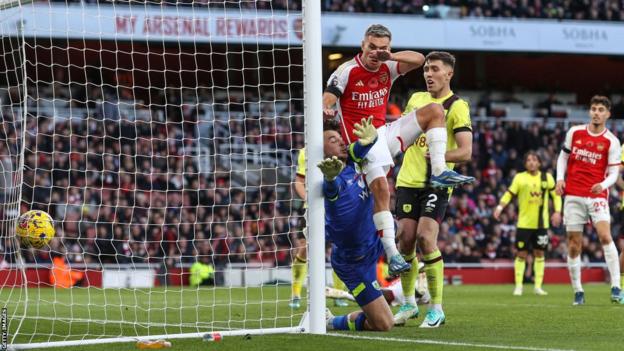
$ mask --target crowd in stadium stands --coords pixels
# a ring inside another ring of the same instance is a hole
[[[100,4],[131,5],[147,5],[158,6],[162,5],[171,6],[185,6],[210,7],[214,9],[223,9],[227,8],[236,9],[278,10],[301,11],[302,7],[301,0],[291,1],[293,0],[243,0],[237,1],[227,0],[229,1],[221,0],[41,0],[53,3],[71,3]]]
[[[413,0],[409,1],[387,0],[323,0],[322,5],[324,11],[345,12],[356,12],[406,14],[423,14],[428,17],[472,17],[537,18],[583,20],[618,21],[624,20],[624,8],[621,1],[613,0],[584,0],[580,1],[564,0],[547,1],[535,0],[441,0],[435,1]]]
[[[223,145],[263,144],[263,153],[273,157],[277,147],[294,153],[303,146],[303,121],[300,114],[287,107],[288,119],[262,105],[263,118],[230,119],[219,117],[224,106],[232,109],[228,115],[235,116],[238,103],[213,104],[209,117],[195,101],[185,100],[184,92],[176,99],[171,91],[166,102],[148,111],[154,118],[151,122],[142,119],[130,120],[118,110],[94,103],[102,93],[70,91],[67,85],[56,84],[54,91],[56,97],[55,106],[92,107],[89,118],[52,118],[43,114],[28,119],[27,132],[22,213],[32,204],[32,208],[48,211],[57,222],[57,238],[51,242],[51,249],[66,254],[70,261],[83,263],[160,263],[164,256],[168,265],[194,261],[196,256],[210,257],[216,265],[247,261],[286,264],[290,263],[290,234],[299,218],[291,212],[290,190],[280,195],[278,185],[261,183],[257,185],[235,183],[229,171],[232,166],[219,157]],[[15,106],[20,106],[19,95],[9,91],[3,97],[3,124],[1,140],[15,141],[17,111],[6,103],[13,101]],[[199,170],[200,159],[193,152],[202,142],[208,147],[214,168],[202,174]],[[32,99],[28,104],[41,110],[43,101],[53,101],[47,87],[42,85],[31,96],[48,98]],[[25,251],[26,262],[50,262],[48,251]],[[13,142],[1,142],[0,157],[15,165]],[[69,96],[89,96],[87,100],[67,100]],[[160,121],[155,116],[168,115],[167,122]],[[5,253],[14,251],[13,247],[3,247]],[[15,260],[11,255],[4,255],[7,261]],[[282,164],[289,175],[289,164]]]
[[[624,6],[620,0],[582,0],[578,1],[568,0],[543,1],[539,0],[438,0],[434,1],[416,0],[321,0],[322,11],[333,12],[342,12],[400,14],[418,14],[433,18],[440,17],[470,17],[535,18],[577,20],[624,21]],[[65,3],[71,2],[94,3],[137,4],[181,6],[208,6],[215,9],[224,8],[301,11],[301,1],[283,0],[259,0],[255,1],[243,0],[241,2],[217,0],[49,0],[50,2]]]
[[[282,165],[288,175],[297,151],[303,145],[303,121],[298,103],[284,104],[274,102],[288,97],[279,95],[269,108],[263,105],[251,107],[254,103],[250,96],[237,100],[232,94],[230,103],[203,105],[187,99],[203,95],[169,91],[166,105],[155,104],[146,112],[152,116],[167,115],[169,119],[130,119],[94,103],[97,94],[77,91],[62,93],[67,86],[59,85],[53,90],[57,97],[85,96],[87,103],[67,100],[67,106],[92,106],[90,118],[54,119],[43,114],[28,120],[23,195],[23,212],[32,201],[32,208],[47,210],[57,221],[57,238],[52,243],[51,248],[66,255],[70,261],[81,263],[165,263],[169,265],[193,262],[197,256],[209,257],[218,267],[230,262],[261,262],[271,265],[288,265],[291,259],[292,236],[301,231],[303,211],[300,200],[292,200],[293,194],[287,181],[247,184],[235,178],[235,153],[229,149],[235,145],[257,146],[260,153],[274,159],[278,158],[277,148],[288,155]],[[515,205],[507,206],[500,222],[492,220],[492,211],[515,174],[523,169],[522,155],[530,149],[537,149],[544,161],[544,168],[554,173],[556,159],[565,133],[562,121],[545,128],[539,122],[505,122],[503,118],[474,123],[473,161],[459,166],[459,172],[477,177],[477,183],[455,189],[440,235],[440,248],[447,262],[474,262],[511,258],[517,215]],[[2,139],[16,140],[15,109],[3,102]],[[566,252],[563,228],[553,228],[548,258],[563,259]],[[585,261],[601,261],[603,255],[595,233],[588,228],[584,256]],[[200,159],[192,151],[202,144],[208,142],[213,168],[210,172],[200,172]],[[16,162],[9,143],[0,143],[0,156],[5,166]],[[27,262],[49,262],[49,253],[44,251],[25,251]],[[263,111],[263,117],[234,118],[238,109]],[[20,107],[19,95],[8,91],[1,101],[14,101]],[[29,101],[33,107],[47,99]],[[39,86],[39,94],[46,93],[46,87]],[[2,247],[5,252],[15,251],[13,247]],[[4,255],[4,259],[11,262],[13,255]],[[220,110],[228,108],[229,114],[219,114]],[[618,219],[614,233],[620,233]],[[619,199],[616,195],[612,200],[614,207]]]
[[[518,122],[482,122],[474,124],[474,142],[472,162],[458,166],[461,173],[474,175],[477,179],[476,183],[454,190],[445,222],[441,225],[440,236],[440,248],[445,258],[445,262],[477,262],[502,258],[509,259],[513,257],[512,250],[515,236],[517,213],[515,206],[507,207],[499,223],[491,218],[493,209],[516,173],[524,170],[523,155],[527,150],[537,150],[543,161],[543,168],[554,175],[556,165],[556,161],[566,130],[561,123],[553,128],[544,128],[540,123],[522,124]],[[603,259],[595,232],[588,226],[585,238],[586,242],[583,260],[600,263]],[[552,228],[551,233],[551,248],[547,254],[549,258],[565,259],[566,251],[563,228]],[[622,199],[617,195],[612,198],[613,214],[617,216],[620,211],[617,207]],[[619,219],[613,233],[619,233]],[[616,133],[620,138],[622,133]]]

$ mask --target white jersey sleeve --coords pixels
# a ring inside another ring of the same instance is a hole
[[[576,130],[576,128],[574,127],[568,130],[566,134],[563,146],[563,151],[567,153],[568,154],[571,152],[572,142],[573,135]]]
[[[341,65],[332,73],[327,82],[326,92],[327,91],[339,97],[343,94],[347,86],[351,70],[354,66],[353,60],[351,60],[346,62]]]
[[[392,61],[390,60],[385,62],[385,63],[388,67],[390,74],[392,82],[394,82],[397,78],[403,74],[403,73],[399,71],[399,63],[396,61]]]
[[[621,145],[619,141],[615,136],[611,135],[610,136],[610,142],[611,140],[608,157],[608,162],[609,166],[618,166],[621,164],[621,160],[622,150]]]

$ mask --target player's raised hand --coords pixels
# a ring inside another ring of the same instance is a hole
[[[334,118],[336,114],[336,111],[332,108],[324,108],[323,111],[323,121]]]
[[[595,184],[594,184],[591,189],[592,194],[598,195],[599,194],[604,190],[601,184],[599,183]]]
[[[566,184],[564,180],[558,180],[556,184],[555,191],[557,195],[562,196],[564,195],[565,186]]]
[[[340,173],[344,167],[344,163],[335,156],[325,159],[318,163],[317,165],[327,180],[334,180]]]
[[[383,62],[384,61],[391,60],[392,58],[392,53],[388,50],[372,50],[369,55],[370,58],[375,59],[376,59]]]
[[[358,137],[358,141],[362,146],[366,146],[370,144],[374,143],[377,137],[377,129],[373,126],[372,121],[373,117],[371,116],[367,118],[362,118],[360,123],[355,123],[353,133]]]

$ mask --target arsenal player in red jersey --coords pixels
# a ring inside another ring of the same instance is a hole
[[[590,123],[573,127],[567,132],[563,148],[558,159],[556,192],[560,195],[565,195],[564,208],[564,222],[568,236],[568,267],[572,284],[575,294],[573,305],[581,305],[585,303],[584,293],[581,283],[581,268],[582,236],[584,226],[590,218],[602,245],[611,280],[611,301],[619,302],[621,293],[620,284],[620,271],[617,248],[611,237],[610,216],[608,201],[608,188],[616,182],[619,170],[621,151],[620,141],[606,128],[606,122],[610,115],[611,104],[608,98],[603,96],[593,96],[590,102]]]
[[[406,263],[396,248],[394,221],[389,206],[390,194],[386,174],[393,165],[393,157],[408,148],[424,131],[429,149],[431,165],[431,187],[450,187],[473,181],[474,178],[460,175],[446,167],[445,158],[447,135],[443,109],[441,105],[432,103],[408,114],[393,123],[386,125],[386,113],[389,94],[394,80],[400,76],[423,65],[425,56],[415,51],[390,52],[391,33],[384,25],[374,24],[366,30],[360,54],[343,64],[330,76],[323,97],[323,101],[325,116],[333,116],[335,104],[342,119],[342,135],[348,145],[358,139],[352,134],[355,124],[372,115],[374,125],[378,130],[378,140],[368,154],[362,170],[374,198],[374,212],[373,219],[389,260],[389,274],[394,275],[410,269],[410,264]]]

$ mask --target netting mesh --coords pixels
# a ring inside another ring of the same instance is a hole
[[[2,262],[0,295],[11,316],[9,327],[13,343],[293,326],[298,325],[302,314],[287,307],[291,290],[279,282],[288,282],[293,238],[301,231],[301,202],[293,200],[291,182],[298,149],[303,146],[303,87],[300,30],[300,6],[283,1],[184,1],[153,4],[140,2],[23,4],[0,14],[4,34],[0,76],[3,127],[0,146],[2,193]],[[23,248],[17,251],[13,227],[17,215],[32,208],[48,212],[56,222],[56,238],[43,250]]]

